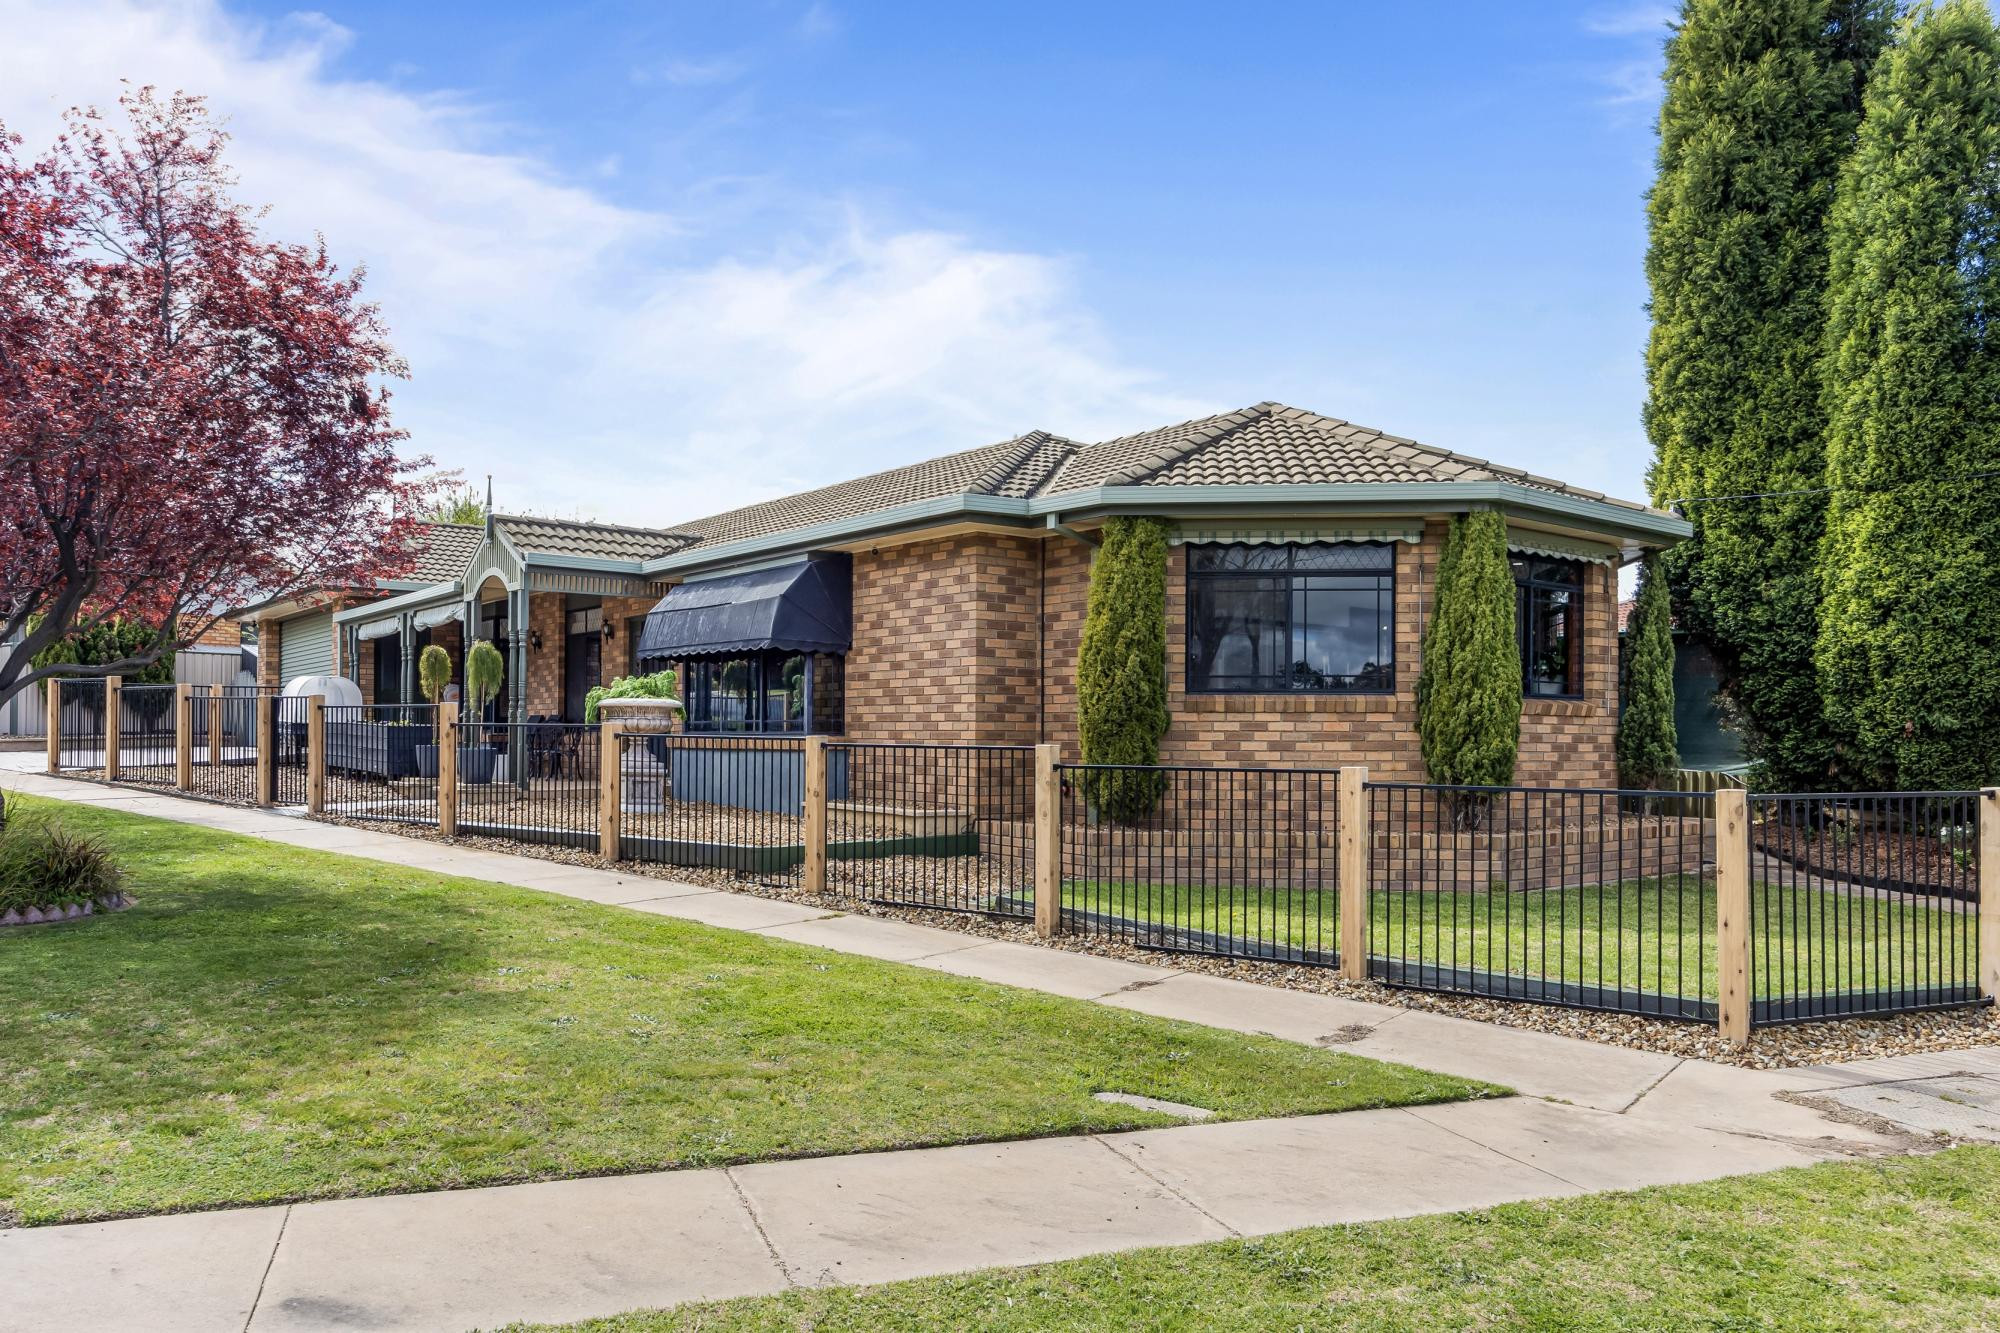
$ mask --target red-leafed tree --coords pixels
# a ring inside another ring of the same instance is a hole
[[[404,375],[375,307],[360,300],[360,274],[338,272],[323,247],[277,243],[258,236],[255,215],[231,196],[235,181],[221,161],[226,139],[197,96],[158,97],[147,88],[121,97],[122,129],[94,110],[74,112],[47,157],[25,162],[18,138],[0,126],[0,637],[26,636],[0,663],[0,701],[42,676],[130,672],[196,638],[226,609],[260,597],[372,584],[411,565],[420,460],[400,460],[383,380]],[[154,629],[152,644],[124,661],[34,668],[30,661],[51,643],[117,618]]]

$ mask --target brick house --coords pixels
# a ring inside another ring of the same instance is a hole
[[[691,729],[834,732],[854,739],[1076,744],[1074,673],[1097,530],[1113,514],[1158,515],[1174,524],[1166,591],[1170,725],[1162,763],[1368,763],[1379,778],[1421,780],[1413,691],[1436,563],[1451,516],[1490,507],[1506,515],[1515,570],[1524,699],[1518,781],[1609,784],[1616,772],[1618,566],[1688,535],[1680,517],[1299,409],[1265,404],[1091,445],[1039,432],[658,530],[494,516],[459,578],[332,615],[354,644],[472,625],[507,653],[506,715],[580,718],[582,690],[633,670],[676,667]],[[379,664],[369,698],[383,697]]]
[[[459,578],[484,534],[477,526],[425,522],[418,533],[415,568],[403,579],[378,581],[374,586],[315,589],[246,606],[231,615],[235,623],[253,625],[258,652],[257,671],[259,685],[280,686],[303,675],[347,675],[371,683],[376,657],[357,651],[357,645],[336,633],[335,616],[339,610],[366,605]]]

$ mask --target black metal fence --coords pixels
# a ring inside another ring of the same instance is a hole
[[[57,760],[59,770],[91,771],[103,769],[105,749],[106,684],[100,680],[63,680],[57,686],[59,703],[57,721]]]
[[[1035,758],[1033,746],[971,746],[840,742],[827,744],[827,887],[870,901],[1009,916],[1033,915]]]
[[[209,800],[237,804],[254,804],[259,800],[256,788],[258,713],[274,692],[272,686],[244,685],[194,690],[192,697],[193,740],[192,745],[192,794]]]
[[[1754,1023],[1778,1023],[1922,1011],[1978,1003],[1978,885],[1976,861],[1978,793],[1964,791],[1927,793],[1772,794],[1749,797],[1751,873],[1751,967]]]
[[[402,704],[390,706],[336,705],[324,707],[326,814],[345,819],[436,826],[439,816],[437,706],[429,704]]]
[[[269,714],[260,724],[269,728],[272,756],[269,778],[270,786],[263,799],[277,806],[302,806],[308,803],[310,777],[309,764],[310,699],[306,696],[271,693],[262,696],[261,705]]]
[[[463,730],[464,742],[458,758],[458,833],[596,850],[599,837],[600,764],[599,727],[593,723],[529,722],[509,725],[468,727]]]
[[[1381,783],[1369,784],[1369,973],[1395,986],[1678,1019],[1713,1020],[1717,994],[1713,798],[1705,793],[1441,786]]]
[[[119,778],[123,781],[148,785],[173,786],[177,780],[176,686],[172,684],[122,685],[120,692]]]
[[[799,880],[805,857],[804,801],[805,795],[804,744],[802,738],[739,734],[669,734],[625,733],[620,736],[621,851],[627,858],[697,869],[727,871],[774,883]]]
[[[1337,769],[1062,765],[1061,832],[1063,930],[1114,937],[1139,946],[1170,951],[1327,965],[1338,962]]]

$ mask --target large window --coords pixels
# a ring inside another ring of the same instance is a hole
[[[1522,666],[1524,695],[1534,697],[1576,697],[1582,694],[1583,595],[1584,564],[1575,561],[1555,560],[1522,555],[1512,559],[1517,592],[1517,638]]]
[[[703,732],[808,732],[838,735],[843,729],[843,659],[830,655],[805,655],[772,650],[733,658],[687,662],[684,697],[688,730]]]
[[[1187,688],[1193,692],[1388,692],[1394,690],[1394,550],[1385,543],[1203,544],[1188,546]]]

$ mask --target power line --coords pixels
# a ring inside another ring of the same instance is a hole
[[[1874,488],[1830,487],[1803,488],[1777,491],[1677,498],[1669,502],[1669,509],[1682,513],[1689,504],[1706,504],[1772,498],[1785,498],[1821,494],[1888,494],[1917,487],[1955,484],[1992,478],[2000,475],[2000,469],[1990,469],[1950,478],[1938,478],[1904,483],[1898,486]]]

